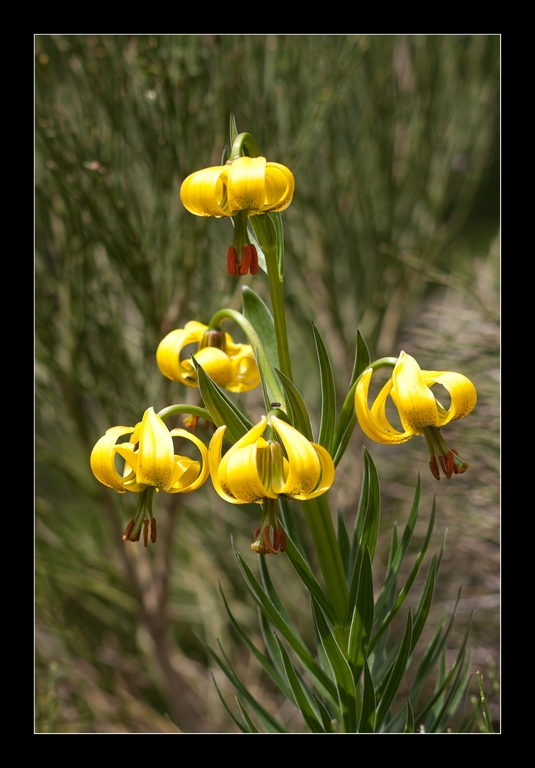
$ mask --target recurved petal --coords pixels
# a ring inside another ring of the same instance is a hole
[[[212,379],[221,387],[226,388],[233,382],[234,375],[232,364],[227,354],[221,350],[215,347],[206,347],[194,353],[195,360]],[[194,386],[197,386],[197,375],[192,360],[184,360],[181,366],[184,377],[184,383],[186,383],[186,377],[189,377],[189,383],[195,382]]]
[[[222,445],[226,426],[221,426],[216,431],[211,439],[208,451],[209,461],[209,468],[210,474],[214,488],[219,495],[226,501],[230,503],[237,504],[243,503],[240,500],[233,497],[224,489],[219,477],[219,468],[221,463]]]
[[[263,209],[265,212],[270,211],[281,211],[286,209],[290,204],[292,200],[295,188],[295,183],[293,175],[290,170],[283,165],[276,163],[269,162],[266,164],[265,183],[265,196]]]
[[[450,407],[447,411],[439,405],[439,424],[436,426],[442,426],[453,420],[460,419],[468,415],[473,409],[477,401],[477,393],[474,385],[468,378],[461,374],[454,372],[422,371],[426,385],[430,387],[435,383],[443,385],[450,395],[451,399]]]
[[[236,355],[231,359],[232,371],[232,384],[225,387],[232,392],[245,392],[253,389],[260,384],[260,376],[256,360],[249,345],[242,345],[242,349],[240,353]]]
[[[169,493],[189,493],[199,488],[207,479],[209,472],[208,450],[202,441],[195,435],[183,429],[177,428],[170,432],[171,436],[177,436],[186,439],[195,444],[201,455],[201,462],[177,455],[174,455],[174,466],[170,486],[164,490]]]
[[[145,411],[142,422],[139,439],[137,481],[161,489],[169,487],[174,466],[174,450],[172,438],[168,429],[163,421],[154,411],[152,407]]]
[[[255,503],[266,497],[277,498],[277,494],[269,489],[270,471],[270,451],[268,443],[260,436],[252,445],[248,445],[231,452],[225,464],[223,477],[221,465],[220,467],[219,477],[222,484],[234,498],[238,499],[243,503]]]
[[[373,374],[373,369],[364,370],[357,384],[355,395],[355,405],[357,418],[363,432],[371,439],[377,442],[387,444],[397,444],[408,441],[415,433],[409,432],[401,433],[393,427],[388,421],[385,410],[386,399],[392,387],[391,378],[385,385],[374,402],[371,411],[368,407],[368,399],[370,382]]]
[[[198,344],[207,326],[193,321],[186,324],[185,328],[175,330],[166,335],[157,348],[156,356],[157,364],[162,374],[168,378],[175,381],[180,381],[191,386],[196,386],[196,383],[191,381],[186,378],[182,369],[180,359],[180,354],[182,350],[186,345],[197,342]]]
[[[186,178],[181,187],[180,194],[183,205],[190,212],[199,216],[212,216],[221,217],[225,215],[231,215],[227,211],[226,187],[221,176],[226,173],[226,166],[216,166],[197,171]]]
[[[307,500],[315,498],[325,493],[331,486],[334,480],[335,474],[335,468],[333,460],[327,450],[318,444],[312,443],[311,444],[317,454],[321,468],[319,481],[316,487],[312,492],[299,494],[292,494],[291,498],[297,500]]]
[[[291,496],[297,498],[306,496],[315,490],[321,478],[321,463],[315,448],[300,432],[280,419],[273,416],[270,421],[282,441],[288,458],[288,473],[284,484],[281,488],[273,484],[273,491],[279,494]]]
[[[228,201],[228,208],[232,215],[241,210],[256,211],[261,211],[264,207],[265,189],[266,159],[262,157],[251,158],[247,157],[240,157],[228,167],[227,189]]]
[[[105,485],[112,488],[118,492],[123,493],[127,490],[136,491],[144,490],[144,487],[140,488],[135,484],[128,487],[124,484],[132,480],[131,473],[125,477],[119,474],[115,466],[115,452],[117,440],[122,436],[133,432],[133,427],[118,426],[108,429],[105,435],[98,440],[92,451],[90,459],[90,465],[93,473],[98,480]]]
[[[422,431],[425,426],[438,426],[439,416],[435,397],[426,384],[421,370],[415,359],[402,351],[392,374],[393,383],[391,396],[398,411],[403,428],[408,432],[415,434]]]

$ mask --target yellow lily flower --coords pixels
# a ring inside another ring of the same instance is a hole
[[[207,449],[198,437],[182,429],[169,430],[163,421],[151,407],[145,411],[142,421],[134,427],[118,426],[108,429],[105,435],[98,440],[91,454],[90,463],[94,475],[102,483],[120,493],[133,492],[141,494],[136,517],[126,529],[123,539],[138,541],[142,524],[145,524],[144,537],[147,544],[148,518],[152,521],[152,541],[156,538],[155,522],[152,517],[152,497],[155,491],[163,491],[167,493],[189,493],[200,487],[208,477],[209,470]],[[182,437],[194,443],[201,454],[201,462],[174,453],[173,436]],[[125,460],[122,476],[116,468],[116,455]],[[129,442],[117,443],[123,435],[130,435]]]
[[[456,451],[449,448],[438,430],[451,421],[465,417],[473,410],[477,400],[476,389],[470,380],[460,373],[422,370],[414,358],[402,351],[394,368],[392,376],[379,393],[370,410],[368,406],[368,392],[373,373],[371,368],[364,371],[358,381],[355,394],[356,415],[360,425],[366,435],[374,441],[387,444],[398,444],[408,441],[414,436],[424,434],[430,451],[430,468],[436,479],[441,479],[436,456],[448,480],[453,473],[461,474],[470,466],[459,457]],[[389,394],[392,399],[399,415],[404,432],[400,432],[391,425],[386,415],[386,402]],[[450,407],[446,410],[436,398],[430,388],[437,383],[443,385],[450,395]]]
[[[267,161],[264,157],[249,157],[241,156],[225,165],[207,168],[196,172],[187,177],[181,186],[180,195],[183,204],[188,211],[197,216],[234,217],[234,244],[229,247],[227,255],[227,270],[230,275],[256,274],[258,270],[258,256],[255,246],[250,243],[247,234],[247,217],[270,212],[284,211],[291,203],[295,187],[294,177],[290,170],[283,165]]]
[[[222,166],[211,167],[196,172],[188,176],[182,184],[180,192],[182,203],[188,211],[197,216],[212,216],[216,217],[233,216],[243,210],[249,215],[285,210],[291,203],[295,186],[294,177],[290,170],[283,165],[266,161],[265,157],[240,157]]]
[[[325,493],[333,483],[335,472],[334,464],[330,455],[322,446],[309,442],[301,433],[273,414],[269,423],[266,416],[222,456],[222,446],[226,427],[222,426],[213,435],[209,448],[209,462],[211,478],[216,492],[225,500],[233,504],[260,503],[264,506],[263,526],[254,533],[257,540],[251,547],[261,553],[270,552],[276,554],[278,547],[284,552],[284,533],[278,526],[274,501],[280,497],[295,500],[308,500]],[[272,547],[269,537],[269,526],[274,529],[275,541]],[[273,430],[280,439],[276,439]],[[267,440],[263,435],[267,432]]]
[[[172,331],[160,342],[156,355],[157,364],[162,374],[171,380],[178,381],[190,387],[198,387],[197,374],[192,359],[180,360],[180,353],[189,344],[198,343],[198,350],[194,353],[196,360],[210,377],[220,386],[229,391],[238,393],[253,390],[260,382],[260,375],[251,346],[246,344],[236,344],[228,333],[217,331],[210,331],[207,326],[195,321],[189,321],[184,328]]]

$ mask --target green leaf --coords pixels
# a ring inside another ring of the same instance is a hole
[[[262,344],[267,357],[273,369],[279,367],[278,355],[276,343],[274,323],[271,313],[261,298],[248,286],[243,286],[242,291],[243,314],[251,324],[255,330]]]
[[[348,654],[348,661],[353,673],[355,685],[358,685],[364,662],[367,656],[368,645],[374,618],[374,599],[371,561],[367,546],[362,557],[359,572],[357,593],[355,606],[350,627]]]
[[[236,620],[231,612],[220,584],[219,587],[228,615],[235,630],[242,641],[247,647],[252,654],[259,662],[265,671],[271,678],[288,699],[292,699],[292,695],[283,678],[279,673],[258,649],[243,629]]]
[[[300,680],[289,657],[288,653],[281,640],[276,635],[276,639],[279,646],[287,677],[289,683],[294,695],[295,701],[307,724],[313,733],[325,733],[325,729],[319,719],[310,702],[311,694],[306,694],[304,685]]]
[[[307,589],[315,598],[320,605],[331,624],[335,625],[340,623],[333,606],[321,587],[319,583],[302,556],[287,533],[286,545],[286,553],[292,566]]]
[[[288,642],[291,647],[303,663],[316,683],[320,686],[330,695],[333,700],[337,700],[337,690],[327,675],[313,659],[300,637],[295,635],[293,631],[289,628],[285,620],[264,591],[256,578],[240,554],[235,552],[238,564],[246,585],[253,598],[266,617]]]
[[[337,535],[338,543],[346,577],[346,581],[349,573],[349,565],[350,551],[351,547],[347,530],[342,514],[338,510],[337,519]]]
[[[410,653],[412,641],[412,618],[410,608],[403,637],[396,659],[382,692],[377,693],[380,698],[377,709],[376,716],[375,728],[378,729],[386,716],[397,692],[405,671]]]
[[[230,140],[230,146],[232,147],[236,138],[239,134],[236,123],[235,115],[231,111],[230,116],[230,124],[229,128]]]
[[[379,527],[380,509],[380,495],[378,474],[372,458],[367,449],[363,447],[364,471],[362,490],[352,543],[352,558],[356,561],[356,554],[363,551],[364,545],[368,545],[372,562],[374,557]]]
[[[346,734],[356,732],[357,719],[356,704],[356,692],[351,669],[326,621],[321,608],[312,596],[314,620],[323,647],[332,669],[336,684],[339,704]]]
[[[392,541],[391,553],[387,570],[387,574],[376,604],[376,616],[382,618],[383,610],[385,606],[385,602],[389,597],[392,591],[392,585],[395,584],[399,570],[405,558],[418,516],[420,500],[420,476],[418,472],[414,498],[410,513],[400,544],[397,544],[397,539]]]
[[[212,679],[217,692],[220,699],[225,709],[235,723],[240,729],[243,733],[249,733],[251,732],[247,724],[237,718],[232,712],[228,706],[221,693],[218,686],[214,676],[212,673]]]
[[[253,722],[246,710],[245,707],[238,696],[236,694],[235,699],[242,714],[249,728],[249,733],[259,733],[258,729]]]
[[[318,443],[333,456],[333,447],[336,412],[336,398],[334,380],[332,369],[328,353],[320,333],[315,324],[313,322],[313,329],[320,372],[321,392],[321,418]]]
[[[385,631],[405,600],[416,577],[419,571],[430,541],[435,519],[435,502],[433,499],[433,503],[430,520],[424,542],[409,576],[394,605],[377,629],[370,643],[370,652],[372,651],[379,639]]]
[[[336,726],[337,722],[332,716],[329,712],[325,705],[318,697],[314,692],[313,697],[321,717],[324,728],[327,733],[336,733],[337,731]]]
[[[405,733],[414,733],[414,713],[410,701],[407,700],[406,705],[407,714],[406,718]]]
[[[309,563],[308,557],[299,535],[298,528],[296,521],[301,514],[299,507],[285,499],[279,499],[280,511],[280,519],[287,534],[291,537],[294,544],[307,564]]]
[[[376,701],[374,685],[366,658],[364,661],[364,680],[361,713],[358,728],[358,733],[373,733],[375,730],[375,723]]]
[[[225,436],[229,439],[231,443],[235,443],[252,428],[252,424],[233,404],[226,396],[221,389],[205,372],[192,356],[197,373],[200,392],[204,402],[214,422],[218,427],[226,424],[227,428]]]
[[[415,613],[413,628],[413,644],[410,652],[413,651],[426,623],[432,601],[435,580],[437,569],[437,559],[434,554],[427,573],[426,578]]]
[[[218,640],[218,644],[225,661],[225,663],[218,655],[200,636],[195,633],[197,638],[199,639],[230,681],[238,691],[249,703],[266,729],[270,732],[275,733],[287,733],[287,730],[269,713],[259,704],[251,693],[250,694],[234,670]]]
[[[306,437],[309,441],[314,442],[310,419],[305,403],[301,395],[291,380],[280,370],[275,371],[282,385],[286,395],[288,407],[290,411],[289,415],[293,426]]]
[[[354,396],[354,385],[358,377],[370,364],[370,356],[366,343],[360,333],[357,330],[356,343],[356,350],[353,370],[349,387],[349,391],[341,410],[336,426],[333,443],[333,460],[336,467],[344,454],[352,434],[357,421],[355,409]]]

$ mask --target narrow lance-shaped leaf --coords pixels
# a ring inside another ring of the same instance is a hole
[[[356,705],[356,691],[350,667],[325,619],[322,610],[316,601],[312,597],[314,619],[319,636],[335,677],[340,707],[345,733],[356,733],[357,720]]]
[[[336,426],[333,443],[333,459],[336,467],[344,454],[352,434],[357,421],[355,409],[354,396],[354,385],[358,377],[370,364],[370,356],[366,343],[360,333],[357,330],[356,345],[356,350],[353,370],[350,382],[348,394],[343,404]]]
[[[365,658],[364,663],[364,683],[363,687],[361,711],[358,727],[358,733],[373,733],[375,729],[375,723],[376,701],[374,686],[367,660]]]
[[[412,638],[412,617],[409,609],[405,630],[398,654],[390,675],[385,685],[377,708],[376,717],[375,728],[378,729],[386,716],[397,692],[405,671],[410,653]]]
[[[275,337],[275,331],[273,318],[269,310],[261,298],[248,286],[243,286],[242,291],[243,314],[251,324],[255,330],[261,342],[272,368],[274,369],[279,367],[278,355]]]
[[[276,639],[279,646],[287,677],[293,693],[296,704],[303,716],[307,724],[313,733],[325,733],[325,730],[318,716],[310,702],[311,694],[306,694],[304,685],[298,677],[286,649],[278,637],[276,635]]]
[[[336,408],[336,398],[334,380],[332,369],[328,353],[320,333],[315,324],[313,324],[313,329],[320,372],[321,392],[321,419],[318,441],[332,456],[333,448]]]
[[[227,425],[226,437],[233,443],[237,442],[244,434],[252,428],[252,423],[236,408],[219,387],[205,372],[192,355],[198,377],[199,387],[203,400],[214,422],[218,426]]]
[[[367,653],[374,615],[374,602],[372,568],[367,546],[362,557],[359,572],[358,585],[354,611],[350,627],[348,654],[348,660],[353,673],[355,685],[359,685],[359,680]]]
[[[286,395],[287,404],[289,408],[292,425],[302,433],[309,441],[314,442],[314,439],[309,415],[303,399],[301,395],[291,380],[281,371],[277,369],[276,373],[280,380]]]

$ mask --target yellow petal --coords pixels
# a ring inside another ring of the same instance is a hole
[[[117,426],[108,429],[105,435],[98,440],[91,454],[90,461],[91,468],[96,478],[105,485],[112,488],[118,492],[123,493],[127,491],[139,492],[145,489],[145,485],[141,486],[135,482],[135,478],[132,472],[128,472],[127,476],[121,476],[116,469],[115,462],[116,442],[123,435],[130,434],[134,431],[132,427]]]
[[[209,376],[221,387],[226,388],[233,382],[233,366],[227,354],[221,350],[215,347],[206,347],[194,353],[195,359],[205,372]],[[189,376],[191,382],[194,377],[197,383],[197,374],[192,359],[183,361],[181,365],[184,377]],[[195,386],[199,386],[196,382]]]
[[[260,501],[265,497],[278,498],[269,488],[270,472],[270,451],[268,443],[260,436],[252,445],[247,445],[237,450],[231,450],[224,468],[224,479],[220,468],[219,476],[223,487],[228,489],[229,494],[243,503],[252,503]]]
[[[207,479],[209,472],[208,452],[206,447],[197,436],[183,429],[178,428],[171,430],[170,435],[184,438],[195,444],[201,455],[201,462],[195,461],[185,457],[175,455],[173,473],[169,487],[164,490],[169,493],[189,493],[199,488]]]
[[[174,451],[173,442],[168,429],[160,417],[155,414],[152,407],[145,411],[142,422],[139,440],[138,461],[137,480],[141,483],[163,489],[169,486],[174,465]]]
[[[262,157],[253,158],[247,157],[240,157],[231,164],[228,168],[227,193],[228,197],[228,207],[232,215],[242,210],[253,211],[260,211],[264,208],[265,192],[266,158]]]
[[[212,481],[215,490],[224,500],[230,503],[237,504],[243,503],[241,501],[228,494],[221,483],[219,477],[219,467],[221,463],[222,445],[226,426],[221,426],[216,431],[211,439],[208,452],[209,458],[209,468]]]
[[[227,166],[217,166],[198,171],[187,177],[181,186],[180,195],[183,204],[188,211],[199,216],[211,216],[220,217],[229,215],[227,201],[226,186],[221,176],[227,174]]]
[[[242,349],[238,354],[231,358],[232,370],[232,384],[225,387],[232,392],[245,392],[250,391],[260,384],[260,375],[255,358],[249,345],[241,345]]]
[[[321,478],[321,463],[317,452],[311,443],[297,430],[280,419],[273,416],[271,422],[275,430],[282,440],[288,459],[288,473],[283,487],[274,484],[273,489],[275,493],[289,496],[293,498],[306,497],[316,489]]]
[[[442,426],[453,420],[460,419],[468,415],[473,409],[477,401],[477,393],[474,385],[468,378],[461,374],[454,372],[422,371],[425,383],[429,388],[435,383],[443,385],[449,393],[451,398],[451,402],[450,407],[447,411],[440,406],[439,411],[440,417],[438,426]]]
[[[156,355],[157,364],[162,374],[168,378],[175,381],[179,381],[190,386],[197,387],[196,380],[192,382],[187,376],[181,367],[180,354],[183,348],[189,344],[199,342],[208,326],[192,321],[187,323],[183,329],[178,329],[171,332],[161,341],[158,347]]]
[[[268,162],[266,165],[265,184],[265,196],[263,209],[265,212],[270,211],[281,211],[286,209],[290,204],[292,200],[295,188],[295,183],[293,175],[289,169],[282,165],[277,163]]]
[[[393,383],[391,396],[398,411],[402,425],[406,432],[419,433],[427,426],[439,426],[439,416],[435,397],[426,384],[421,370],[415,359],[402,351],[392,374]]]
[[[415,434],[411,431],[402,433],[397,430],[387,421],[385,408],[386,399],[392,388],[392,379],[388,381],[382,389],[370,410],[368,406],[369,385],[373,374],[373,369],[367,369],[361,376],[357,385],[355,395],[355,404],[357,419],[363,431],[370,439],[383,444],[399,444],[407,441]]]

